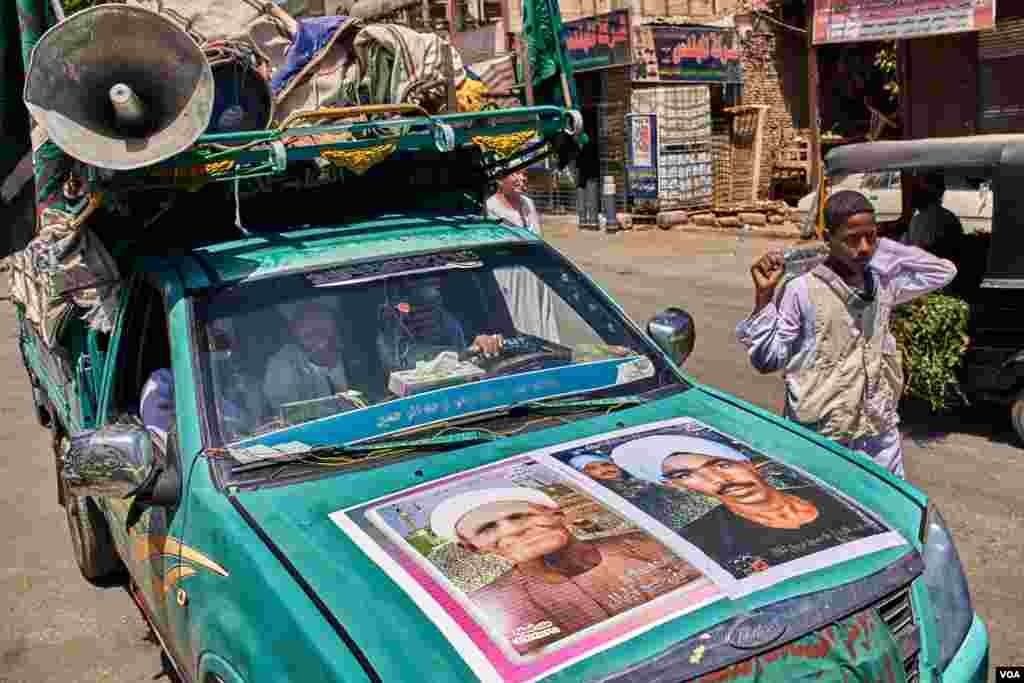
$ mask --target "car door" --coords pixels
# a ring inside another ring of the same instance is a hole
[[[178,508],[144,503],[136,498],[105,500],[112,533],[133,581],[133,590],[167,650],[178,659],[179,642],[174,625],[178,599],[175,591],[179,568],[180,545],[175,534],[180,523]],[[130,289],[110,351],[109,372],[104,381],[100,418],[101,425],[123,420],[126,415],[140,416],[143,387],[155,370],[170,367],[170,350],[165,307],[160,292],[141,277],[134,277],[130,284]],[[154,445],[169,458],[176,458],[179,450],[154,439]],[[168,443],[174,444],[176,430],[169,430]]]

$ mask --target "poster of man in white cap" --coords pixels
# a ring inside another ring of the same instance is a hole
[[[567,459],[567,464],[587,476],[598,484],[621,497],[645,513],[671,527],[687,525],[692,519],[718,506],[714,500],[661,486],[646,479],[634,476],[613,462],[610,456],[588,451]]]
[[[446,588],[453,600],[443,606],[457,628],[471,618],[484,629],[500,650],[500,657],[485,643],[476,642],[505,680],[519,680],[515,667],[530,663],[530,671],[538,671],[537,663],[554,666],[613,639],[648,628],[720,597],[720,590],[698,568],[633,522],[592,496],[557,467],[529,457],[518,457],[331,515],[358,544],[382,548],[398,567],[413,569],[393,578],[416,597],[422,587],[437,595],[425,581],[424,574]]]
[[[551,456],[572,466],[595,459],[611,462],[621,473],[659,488],[663,495],[689,498],[688,504],[667,503],[662,506],[644,505],[643,511],[693,545],[737,580],[866,539],[885,536],[884,544],[892,540],[889,529],[831,491],[795,470],[697,421],[686,419],[673,425],[589,443]],[[860,547],[870,549],[870,542]]]

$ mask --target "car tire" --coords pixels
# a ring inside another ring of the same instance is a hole
[[[1024,444],[1024,389],[1021,389],[1014,398],[1010,407],[1010,414],[1013,427],[1019,440]]]
[[[115,549],[107,521],[95,502],[91,498],[67,495],[65,508],[74,555],[83,577],[91,583],[105,585],[112,579],[123,574],[123,565]]]
[[[108,585],[123,576],[125,568],[116,550],[107,520],[95,501],[89,497],[72,495],[64,489],[64,505],[73,552],[81,573],[86,580],[93,584]],[[70,441],[64,434],[57,438],[57,448],[64,450],[70,446]]]

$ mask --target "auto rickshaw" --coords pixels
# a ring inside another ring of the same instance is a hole
[[[979,189],[979,202],[992,201],[991,228],[964,225],[966,233],[952,257],[959,273],[946,292],[963,299],[970,305],[969,346],[960,369],[961,389],[968,400],[1009,406],[1011,419],[1017,435],[1024,441],[1024,134],[1020,135],[986,135],[853,144],[834,149],[826,157],[817,197],[828,196],[830,183],[854,173],[901,172],[902,216],[879,224],[881,236],[899,239],[906,232],[912,216],[913,177],[937,170],[969,178]],[[823,203],[817,199],[812,210],[818,236],[824,230]]]

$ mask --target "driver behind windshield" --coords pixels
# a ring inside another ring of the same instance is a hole
[[[417,276],[389,280],[387,285],[388,297],[380,313],[380,331],[377,338],[377,347],[386,372],[415,369],[417,361],[429,361],[446,351],[464,352],[468,349],[493,357],[501,351],[504,338],[499,334],[478,336],[468,345],[463,324],[445,308],[441,288],[441,278],[437,276]]]
[[[279,411],[282,404],[317,399],[335,395],[350,389],[343,359],[343,351],[335,312],[328,304],[318,301],[306,301],[282,311],[288,321],[288,328],[293,341],[286,344],[268,360],[264,384],[265,396],[275,414]]]

